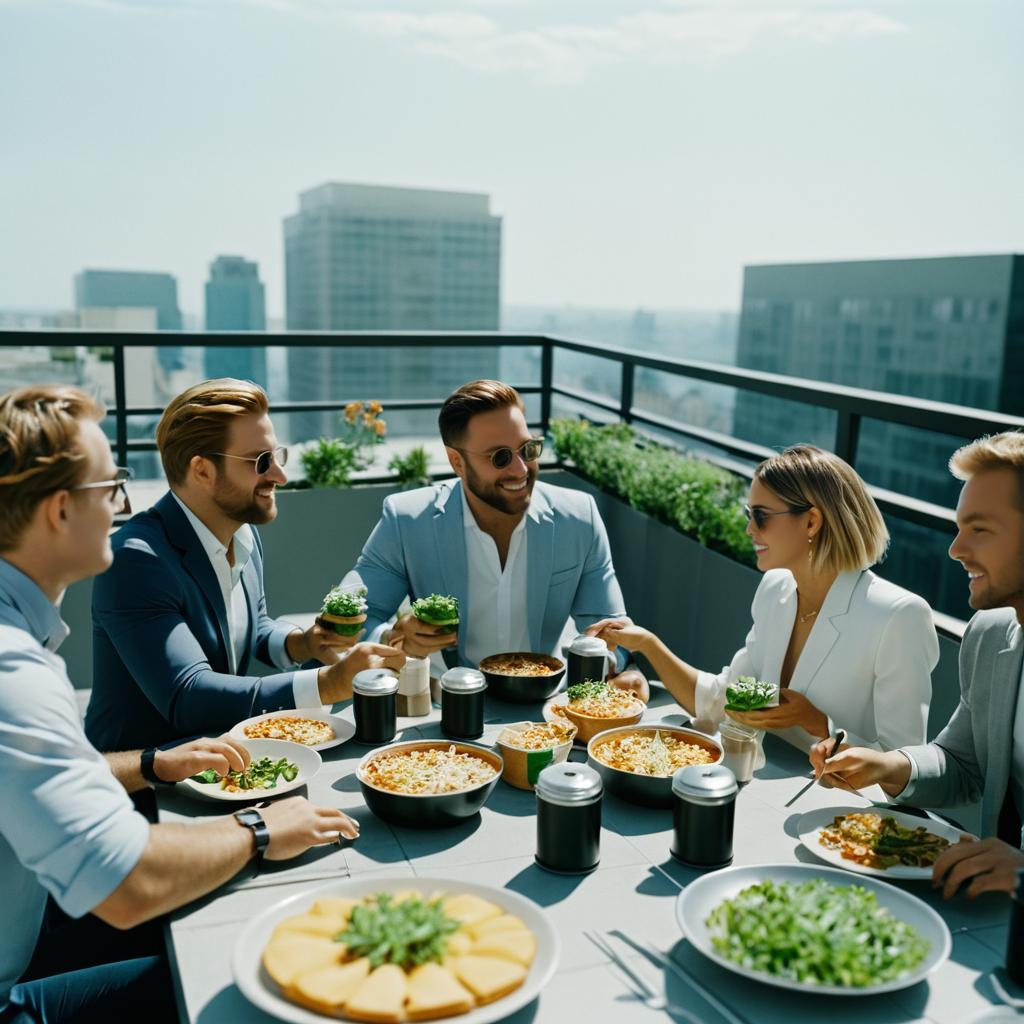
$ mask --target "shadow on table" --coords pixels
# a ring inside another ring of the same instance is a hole
[[[507,882],[504,887],[532,899],[541,906],[550,906],[568,898],[588,875],[560,875],[545,870],[534,864],[525,868]]]
[[[231,985],[219,991],[202,1009],[196,1019],[196,1024],[227,1024],[244,1020],[247,1024],[273,1024],[277,1019],[258,1009],[243,996],[237,986]]]
[[[488,809],[507,816],[520,817],[534,816],[536,812],[536,797],[534,792],[516,788],[500,781],[488,799],[486,805]]]
[[[497,1024],[528,1024],[536,1019],[539,1006],[539,997],[530,1003],[514,1013],[506,1017],[501,1018]]]
[[[432,855],[455,847],[475,833],[481,827],[481,817],[478,813],[456,825],[421,829],[391,824],[390,829],[409,860]]]
[[[660,833],[672,827],[672,810],[668,808],[651,808],[622,800],[611,794],[606,793],[602,805],[602,825],[624,836],[650,835]]]

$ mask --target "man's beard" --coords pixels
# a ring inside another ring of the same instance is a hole
[[[510,515],[517,515],[523,511],[525,507],[514,504],[514,500],[508,497],[494,484],[487,484],[483,482],[473,469],[468,460],[464,460],[466,474],[464,482],[468,490],[477,498],[495,510]],[[531,495],[536,478],[536,470],[528,465],[527,472],[526,494]]]
[[[262,507],[257,503],[254,492],[245,492],[223,486],[213,494],[213,502],[223,514],[236,522],[255,525],[265,524],[272,521],[276,516],[276,503],[269,508]]]

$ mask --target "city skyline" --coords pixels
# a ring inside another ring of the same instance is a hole
[[[507,226],[502,289],[508,305],[555,304],[625,308],[738,309],[745,264],[1018,252],[1024,249],[1024,198],[1014,184],[1024,159],[1024,140],[1007,129],[1024,76],[1013,40],[1024,36],[1024,5],[994,1],[976,4],[808,2],[696,4],[453,0],[446,6],[403,0],[372,10],[340,1],[136,3],[131,0],[0,0],[6,27],[0,46],[0,80],[9,146],[0,167],[9,197],[0,256],[0,308],[70,307],[70,277],[81,267],[120,267],[174,274],[184,311],[200,315],[206,263],[217,252],[237,252],[260,264],[272,321],[284,315],[282,224],[299,192],[313,182],[334,180],[486,192]]]

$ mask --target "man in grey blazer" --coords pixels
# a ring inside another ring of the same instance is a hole
[[[1014,891],[1018,870],[1024,869],[1021,826],[1024,805],[1024,634],[1024,433],[1009,432],[981,439],[958,450],[949,462],[952,473],[965,482],[957,506],[958,533],[948,552],[969,573],[970,606],[978,610],[964,634],[960,655],[961,700],[948,724],[930,744],[883,753],[853,746],[826,760],[828,740],[812,749],[811,761],[820,775],[837,772],[855,788],[877,782],[889,796],[938,808],[981,800],[983,840],[953,846],[936,861],[933,878],[950,898],[966,882],[968,897],[986,891]]]
[[[386,498],[382,515],[345,583],[361,583],[368,588],[367,637],[399,645],[409,655],[424,657],[445,651],[446,662],[474,665],[489,654],[519,650],[557,654],[568,620],[580,631],[602,618],[625,614],[623,598],[614,571],[605,528],[591,496],[537,481],[542,439],[530,435],[521,398],[512,387],[497,381],[481,380],[468,383],[448,397],[439,416],[439,429],[457,479]],[[435,592],[458,598],[461,619],[456,639],[408,614],[387,625],[406,597],[417,599]],[[639,672],[630,669],[615,676],[617,684],[647,698],[647,684]],[[619,655],[612,673],[625,667],[625,655]]]

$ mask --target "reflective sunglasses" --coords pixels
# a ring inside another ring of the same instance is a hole
[[[246,457],[220,452],[215,452],[210,454],[254,463],[257,475],[263,475],[269,472],[274,463],[281,467],[286,465],[288,458],[288,447],[280,446],[272,450],[265,451],[254,457]]]
[[[781,511],[768,511],[760,507],[756,507],[752,508],[748,505],[744,505],[744,512],[748,521],[753,520],[758,530],[764,530],[767,519],[777,516],[799,514],[810,510],[813,506],[807,505],[794,506]]]
[[[493,467],[497,469],[503,469],[511,464],[514,454],[518,454],[524,462],[536,462],[542,454],[544,442],[543,438],[532,438],[517,448],[502,447],[490,452],[478,452],[462,449],[458,450],[471,454],[489,458]]]
[[[130,502],[125,485],[134,475],[133,470],[127,467],[116,467],[115,478],[108,480],[92,482],[78,485],[69,489],[73,491],[108,488],[110,492],[108,499],[114,507],[115,514],[130,514],[131,510]]]

